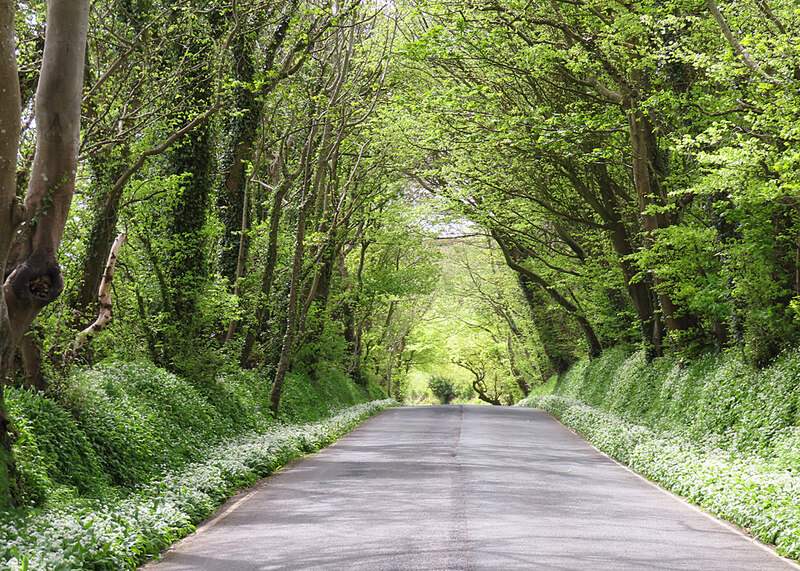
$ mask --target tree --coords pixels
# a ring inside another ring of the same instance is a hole
[[[0,231],[0,261],[5,269],[3,287],[0,296],[0,506],[14,501],[14,469],[9,422],[3,402],[3,386],[14,349],[39,311],[61,293],[63,282],[56,257],[71,203],[77,169],[84,57],[88,25],[89,2],[80,0],[53,0],[48,3],[45,45],[37,91],[35,112],[37,127],[36,152],[24,201],[21,206],[16,195],[16,170],[21,118],[20,96],[14,49],[15,2],[4,1],[0,6],[0,79],[5,87],[0,96],[0,127],[7,133],[0,144],[0,217],[4,222]]]

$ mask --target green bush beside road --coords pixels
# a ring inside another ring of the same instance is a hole
[[[678,494],[718,515],[750,530],[758,539],[775,545],[780,553],[800,559],[800,410],[800,352],[787,353],[770,368],[758,370],[743,364],[735,355],[707,356],[688,364],[664,358],[647,363],[642,353],[629,354],[613,349],[594,361],[582,360],[561,379],[552,379],[545,387],[517,404],[541,408],[557,416],[561,422],[584,435],[596,447]]]
[[[0,569],[131,569],[190,532],[236,490],[247,487],[293,459],[326,446],[366,418],[395,403],[390,400],[371,400],[380,393],[374,386],[369,393],[342,376],[322,384],[296,374],[287,381],[285,416],[277,422],[269,413],[268,384],[254,372],[242,371],[219,375],[215,381],[196,386],[147,362],[108,365],[73,377],[59,402],[32,391],[9,389],[6,400],[18,435],[14,449],[28,506],[0,513]]]

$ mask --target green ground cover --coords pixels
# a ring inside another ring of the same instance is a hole
[[[247,487],[293,459],[326,446],[366,418],[394,403],[374,387],[367,392],[342,376],[319,382],[295,374],[287,380],[285,409],[279,422],[270,417],[267,394],[269,383],[255,373],[238,370],[198,386],[145,362],[109,365],[74,376],[58,402],[39,393],[10,389],[6,400],[19,437],[14,447],[27,506],[0,514],[0,569],[130,569],[190,532],[236,490]]]
[[[585,436],[595,446],[656,482],[716,514],[750,530],[759,539],[775,545],[780,553],[800,559],[800,351],[787,353],[769,368],[758,370],[746,365],[734,354],[704,357],[689,364],[665,358],[647,364],[642,353],[628,354],[620,350],[610,350],[595,361],[581,361],[560,379],[554,379],[518,404],[545,409]]]

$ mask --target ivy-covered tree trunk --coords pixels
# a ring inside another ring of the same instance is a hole
[[[568,325],[565,320],[566,316],[554,310],[548,310],[549,302],[548,297],[540,288],[524,275],[517,274],[521,289],[526,300],[534,327],[538,334],[539,342],[552,370],[559,377],[568,371],[577,360],[575,353],[573,328]],[[550,375],[545,369],[543,373],[543,380],[547,380]]]
[[[215,142],[213,125],[208,120],[198,125],[168,152],[168,170],[184,177],[172,204],[167,229],[167,249],[164,256],[164,276],[168,290],[169,302],[166,308],[170,330],[167,360],[168,365],[180,370],[183,357],[187,356],[186,342],[197,338],[201,324],[196,306],[209,278],[208,242],[205,230],[216,164]],[[175,130],[193,114],[213,107],[215,80],[211,65],[211,59],[214,52],[211,34],[217,36],[221,29],[221,15],[213,11],[204,15],[197,24],[204,33],[194,32],[187,46],[175,46],[175,56],[187,60],[186,70],[181,77],[181,90],[188,103],[188,115],[174,118]]]
[[[231,110],[228,115],[219,167],[222,174],[221,186],[217,195],[218,213],[223,226],[220,260],[220,271],[232,285],[237,277],[237,269],[241,250],[245,256],[249,247],[243,224],[243,210],[246,206],[245,196],[247,181],[247,161],[251,160],[259,127],[261,123],[265,97],[278,85],[279,81],[296,70],[292,69],[274,70],[277,54],[284,43],[299,5],[299,0],[292,0],[285,8],[263,55],[263,71],[271,80],[262,83],[260,88],[256,86],[256,69],[253,56],[256,50],[256,36],[262,27],[263,12],[257,11],[250,15],[251,24],[234,36],[231,48],[232,75],[235,82],[230,99]]]
[[[219,166],[222,176],[221,186],[217,195],[217,211],[224,228],[222,238],[220,260],[220,271],[232,285],[236,279],[240,242],[244,242],[244,247],[246,252],[247,237],[242,226],[243,212],[245,205],[246,165],[251,156],[261,116],[262,102],[256,98],[253,84],[255,75],[253,55],[256,46],[250,31],[238,34],[234,39],[231,52],[233,73],[233,78],[236,82],[231,95],[230,107]]]

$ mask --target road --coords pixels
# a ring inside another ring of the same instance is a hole
[[[146,567],[155,571],[200,570],[330,569],[334,570],[439,569],[488,570],[520,569],[565,570],[762,570],[799,569],[729,526],[719,522],[612,461],[547,414],[536,409],[477,406],[392,408],[374,417],[324,451],[296,462],[232,501],[194,535],[180,543],[158,563]]]

